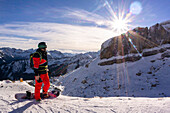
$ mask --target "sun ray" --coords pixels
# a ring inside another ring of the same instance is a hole
[[[149,42],[155,46],[159,46],[159,45],[149,40],[137,33],[133,31],[129,31],[132,33],[130,34],[136,35],[134,36],[144,39],[142,40],[146,40],[146,43]],[[148,44],[149,45],[150,45],[151,48],[152,46],[153,45]]]
[[[142,54],[138,51],[137,47],[133,44],[133,42],[130,37],[128,39],[129,41],[137,52],[142,58]]]
[[[130,12],[126,14],[124,10],[125,10],[125,4],[123,4],[123,0],[122,1],[123,6],[118,8],[118,12],[116,13],[111,6],[107,0],[105,2],[105,6],[107,10],[111,16],[109,17],[109,21],[111,22],[109,22],[111,30],[113,30],[115,33],[116,31],[119,36],[120,34],[125,32],[129,30],[129,29],[133,26],[128,23],[132,22],[132,18],[134,18],[130,15],[132,15],[131,12]]]
[[[118,19],[117,15],[116,14],[110,5],[107,0],[105,2],[108,10],[114,19]]]

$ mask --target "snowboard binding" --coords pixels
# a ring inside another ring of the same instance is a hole
[[[32,95],[31,91],[26,91],[26,95],[25,99],[29,99],[30,100],[31,99],[31,95]]]

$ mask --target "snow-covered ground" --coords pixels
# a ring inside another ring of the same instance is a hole
[[[162,58],[163,54],[169,54],[170,52],[169,50],[165,51],[165,52],[150,56],[146,57],[142,57],[140,60],[133,62],[126,62],[119,64],[107,65],[103,66],[97,65],[101,62],[100,58],[96,58],[95,60],[90,63],[88,67],[82,67],[60,78],[60,81],[65,88],[64,89],[63,94],[68,96],[83,97],[93,97],[97,96],[104,97],[113,97],[117,96],[118,97],[122,96],[131,97],[169,97],[170,95],[170,85],[169,87],[170,79],[170,69],[169,71],[170,63],[170,58]]]
[[[90,98],[72,97],[60,95],[58,98],[52,99],[46,99],[44,100],[40,103],[36,103],[35,100],[27,100],[19,101],[15,99],[14,95],[17,93],[21,93],[27,91],[25,90],[29,90],[33,91],[35,89],[34,88],[30,86],[25,82],[21,82],[17,81],[14,83],[10,81],[1,81],[0,84],[0,113],[8,113],[6,112],[13,113],[23,113],[21,112],[27,113],[31,113],[29,112],[36,113],[92,113],[128,113],[169,113],[170,111],[170,98],[166,97],[167,98],[143,98],[123,97],[115,97],[99,98],[101,97]]]

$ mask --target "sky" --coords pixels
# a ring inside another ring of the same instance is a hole
[[[74,53],[78,53],[92,51],[99,51],[102,43],[112,37],[117,36],[125,32],[130,29],[140,26],[141,27],[149,27],[157,23],[165,21],[170,20],[170,13],[169,15],[170,7],[170,0],[0,0],[0,47],[7,47],[23,49],[36,49],[39,42],[45,41],[47,44],[48,50],[58,50],[64,52]]]

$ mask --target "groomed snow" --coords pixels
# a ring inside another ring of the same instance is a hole
[[[8,113],[6,112],[13,113],[92,113],[128,113],[169,113],[170,111],[170,98],[166,97],[167,98],[142,98],[122,97],[115,97],[101,98],[97,97],[93,98],[86,98],[74,97],[64,96],[62,95],[57,98],[53,99],[46,99],[41,102],[42,103],[37,103],[33,100],[27,100],[19,101],[14,98],[14,95],[17,93],[26,92],[24,91],[29,90],[33,91],[34,89],[33,87],[29,86],[26,82],[22,82],[22,83],[18,81],[14,83],[10,81],[1,81],[0,84],[0,112],[3,113]]]

